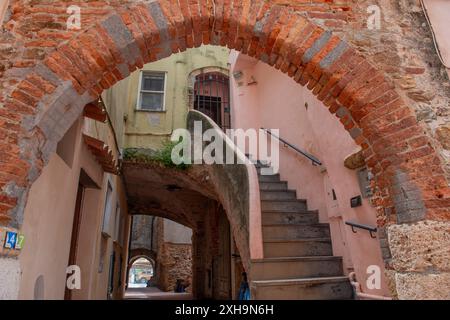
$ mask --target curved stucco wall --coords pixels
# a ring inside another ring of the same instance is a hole
[[[240,151],[212,120],[202,113],[195,111],[188,112],[187,126],[192,135],[195,121],[201,122],[203,131],[210,129],[216,130],[225,142],[224,147],[225,150],[231,150],[237,159],[239,159],[245,164],[217,164],[205,166],[209,169],[211,176],[211,181],[214,185],[219,199],[225,210],[232,230],[233,236],[237,246],[245,268],[251,277],[251,259],[259,259],[263,257],[261,214],[260,204],[258,179],[255,167],[249,163],[244,163],[246,159],[245,155]],[[230,151],[225,151],[225,154]]]

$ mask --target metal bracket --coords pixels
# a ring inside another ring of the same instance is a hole
[[[345,224],[350,226],[353,233],[357,233],[357,229],[356,231],[355,228],[358,228],[369,231],[371,238],[376,239],[376,235],[373,234],[377,232],[377,228],[376,227],[372,227],[356,223],[350,222],[345,222]]]

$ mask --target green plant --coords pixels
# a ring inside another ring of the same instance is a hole
[[[173,163],[172,158],[172,152],[175,146],[179,144],[179,142],[176,142],[168,141],[164,143],[162,149],[158,150],[155,155],[154,158],[156,161],[162,163],[165,167],[175,168],[183,170],[187,169],[190,166],[186,164],[181,164],[177,165]]]
[[[188,169],[190,165],[186,164],[181,164],[177,165],[173,163],[172,158],[172,152],[174,148],[180,142],[167,141],[163,143],[162,148],[158,150],[153,152],[149,152],[148,150],[136,149],[128,149],[124,150],[124,160],[129,161],[145,163],[157,163],[169,168],[173,168],[177,169],[184,170]]]

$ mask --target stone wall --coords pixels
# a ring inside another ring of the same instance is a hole
[[[187,290],[188,292],[192,292],[192,245],[188,244],[175,244],[166,242],[161,244],[158,255],[159,288],[164,291],[174,291],[176,284],[178,278],[191,284]]]
[[[192,244],[188,243],[174,243],[165,240],[173,229],[166,229],[166,219],[160,218],[156,218],[156,223],[155,227],[157,242],[156,277],[155,277],[157,286],[164,291],[174,291],[175,289],[177,280],[180,279],[189,283],[190,285],[186,291],[192,293],[192,276],[193,272],[192,251]]]
[[[312,20],[332,30],[337,34],[347,40],[367,56],[372,62],[392,78],[404,98],[415,111],[417,119],[427,131],[429,135],[435,138],[434,143],[445,160],[448,178],[450,170],[449,136],[444,133],[448,131],[450,120],[450,84],[447,73],[436,52],[431,31],[421,7],[420,0],[365,0],[361,1],[346,1],[348,10],[343,5],[341,14],[332,15],[308,13]],[[380,29],[370,30],[367,26],[367,21],[372,13],[368,12],[369,7],[375,5],[380,8],[381,20]]]

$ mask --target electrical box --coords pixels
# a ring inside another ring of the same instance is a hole
[[[351,208],[355,208],[361,206],[362,206],[362,198],[361,196],[358,196],[351,198],[350,203],[351,201]]]

